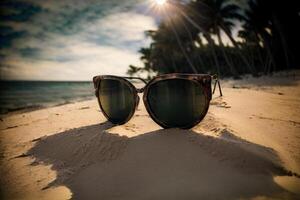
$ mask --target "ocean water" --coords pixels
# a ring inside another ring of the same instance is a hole
[[[95,98],[94,95],[93,82],[74,82],[40,81],[0,81],[0,113],[2,114],[10,112],[27,108],[32,108],[32,109],[52,106],[84,100]]]

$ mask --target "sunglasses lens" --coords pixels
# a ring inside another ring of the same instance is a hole
[[[109,121],[113,123],[120,124],[125,123],[128,118],[132,115],[135,109],[135,96],[129,85],[128,85],[124,82],[120,80],[110,79],[104,79],[100,81],[99,94],[99,99],[101,106],[102,110],[106,115],[107,116]]]
[[[150,86],[147,97],[148,103],[153,116],[159,124],[167,128],[172,127],[185,128],[189,128],[193,126],[198,121],[203,118],[206,113],[208,104],[205,96],[203,88],[196,82],[184,79],[172,79],[170,80],[165,80],[157,82]]]

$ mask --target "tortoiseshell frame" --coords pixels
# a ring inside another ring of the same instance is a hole
[[[181,74],[175,73],[173,74],[167,74],[158,76],[149,81],[148,83],[144,80],[140,78],[136,77],[122,77],[109,75],[95,76],[93,80],[95,90],[95,94],[97,98],[100,107],[105,117],[110,121],[115,124],[124,124],[130,120],[134,113],[136,109],[132,110],[128,117],[122,122],[115,122],[111,120],[102,107],[99,97],[99,88],[101,80],[106,79],[111,79],[120,81],[127,85],[130,89],[135,99],[133,107],[137,108],[139,102],[139,98],[138,93],[144,93],[143,97],[143,101],[147,111],[152,119],[159,125],[164,128],[172,128],[155,117],[148,102],[148,92],[152,85],[158,82],[167,80],[178,79],[189,80],[194,82],[197,84],[203,89],[205,97],[205,106],[204,110],[201,114],[198,119],[183,127],[178,127],[176,128],[188,129],[193,127],[199,123],[204,118],[207,113],[209,107],[209,103],[212,97],[211,80],[216,79],[215,87],[214,85],[214,91],[218,80],[217,77],[206,74]],[[126,79],[138,79],[142,81],[146,84],[143,88],[137,88],[130,82]],[[219,88],[220,89],[220,85],[218,81]],[[220,93],[222,97],[221,89]]]

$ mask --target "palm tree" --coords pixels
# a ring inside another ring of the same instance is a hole
[[[263,1],[258,0],[258,1],[251,0],[248,2],[249,8],[245,12],[243,28],[246,32],[254,34],[258,47],[260,42],[262,43],[267,52],[267,54],[271,62],[271,65],[276,66],[276,62],[274,56],[272,52],[271,39],[272,36],[270,23],[269,19],[270,13],[268,8],[268,4],[267,4]],[[264,70],[265,73],[269,73],[271,69],[269,68],[271,67],[266,66]]]
[[[219,26],[215,26],[215,28],[214,32],[217,36],[219,45],[223,55],[227,64],[230,69],[231,74],[235,76],[235,77],[239,76],[237,74],[236,68],[235,70],[234,65],[231,59],[228,57],[226,52],[225,51],[225,47],[223,43],[221,35],[221,30],[217,27]],[[229,21],[227,26],[232,26],[234,25],[230,22]]]
[[[130,66],[128,73],[132,74],[147,71],[155,71],[159,73],[181,72],[190,73],[215,71],[229,75],[238,75],[238,73],[244,73],[260,71],[268,73],[274,70],[285,69],[281,66],[286,66],[299,67],[298,47],[300,31],[296,29],[300,24],[299,10],[294,1],[283,5],[275,1],[267,0],[247,0],[248,6],[242,13],[240,8],[230,0],[195,0],[183,3],[178,0],[174,0],[174,12],[168,12],[165,19],[162,19],[157,30],[145,33],[153,40],[150,46],[140,50],[143,67]],[[232,30],[235,25],[235,20],[242,20],[242,26],[243,30],[239,32],[239,37],[243,39],[243,42],[237,42],[232,34]],[[231,42],[233,46],[225,46],[220,33],[225,33]],[[244,69],[239,64],[241,62],[248,67]],[[288,13],[283,13],[281,7],[289,11]],[[203,40],[207,40],[207,45]],[[264,66],[260,69],[258,66]],[[213,37],[216,36],[217,40]]]
[[[180,72],[197,73],[198,70],[193,63],[191,56],[191,51],[193,51],[193,41],[191,40],[192,36],[184,32],[185,30],[180,23],[175,23],[169,20],[166,20],[161,22],[157,31],[147,31],[145,34],[153,40],[149,49],[149,53],[145,58],[145,53],[140,50],[140,52],[143,56],[141,58],[142,61],[145,60],[145,70],[151,69],[157,71],[161,73]]]
[[[261,66],[256,69],[259,71],[261,71],[261,67],[264,67],[264,69],[266,65],[265,56],[265,51],[262,46],[259,38],[255,31],[248,29],[243,26],[243,29],[238,32],[238,37],[242,39],[243,40],[241,44],[243,45],[242,48],[249,51],[246,53],[250,52],[250,54],[254,55],[252,58],[252,63],[255,63],[255,57],[258,58],[258,65]]]
[[[232,44],[235,48],[240,48],[240,47],[233,37],[231,31],[234,24],[233,21],[236,20],[242,20],[243,16],[240,13],[240,9],[238,5],[234,4],[229,0],[196,0],[194,7],[198,11],[197,16],[198,14],[197,22],[200,26],[205,27],[207,31],[211,34],[215,34],[218,36],[220,45],[223,46],[223,43],[219,34],[222,30],[230,40]],[[249,69],[252,73],[254,70],[245,56],[240,52],[242,51],[237,51],[241,58],[243,62]],[[230,61],[228,57],[224,55],[227,62],[232,68],[231,71],[234,73],[236,73]]]
[[[296,27],[300,27],[299,4],[295,1],[291,1],[287,3],[282,3],[277,1],[265,0],[248,0],[248,7],[250,8],[245,11],[245,17],[243,27],[246,32],[255,32],[257,43],[261,42],[266,51],[268,56],[271,61],[271,65],[273,69],[269,67],[265,69],[265,73],[275,70],[287,68],[300,66],[299,59],[297,59],[299,39],[300,31]]]

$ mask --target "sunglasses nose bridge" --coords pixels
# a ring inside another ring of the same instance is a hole
[[[135,90],[138,92],[136,93],[143,93],[144,92],[144,88],[139,88]]]

